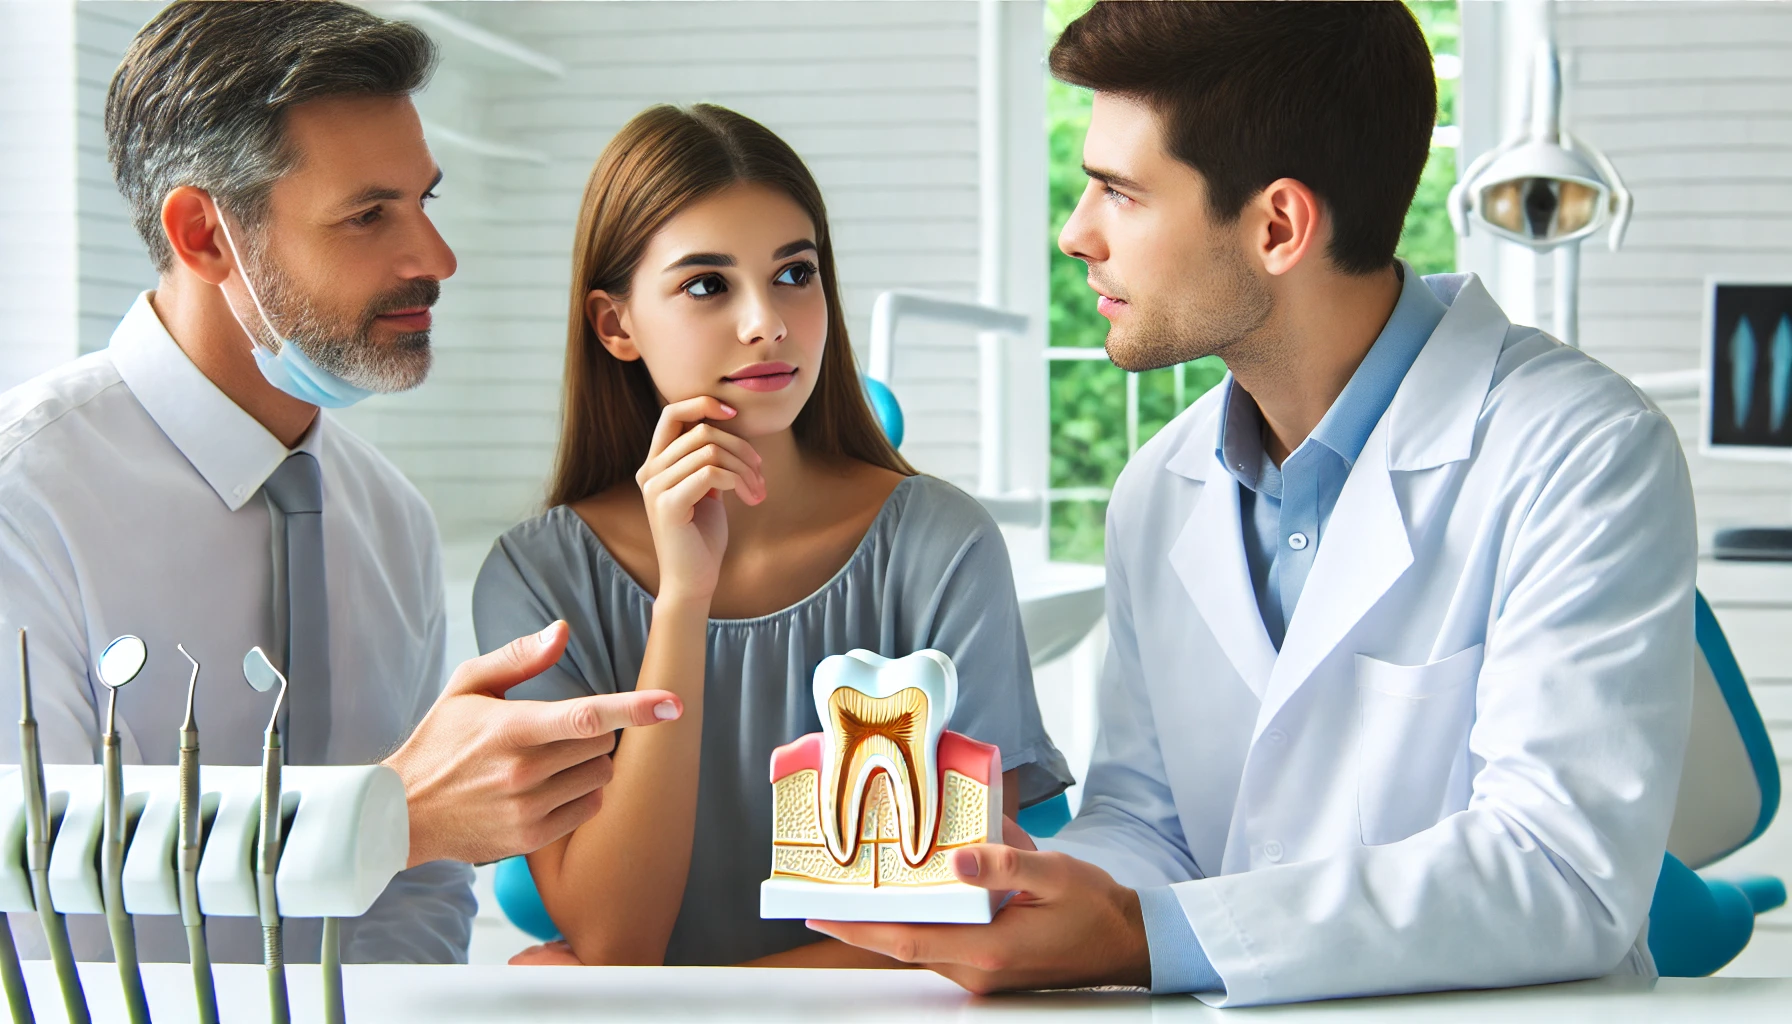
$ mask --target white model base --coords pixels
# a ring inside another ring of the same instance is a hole
[[[872,887],[809,882],[787,878],[772,878],[761,883],[761,919],[804,919],[858,922],[988,924],[1003,894],[957,882],[919,887]]]

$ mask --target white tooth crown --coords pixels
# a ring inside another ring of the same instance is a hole
[[[864,649],[824,658],[813,676],[813,700],[823,728],[821,788],[822,833],[830,854],[840,864],[849,863],[858,853],[863,804],[873,776],[880,771],[889,776],[896,807],[903,856],[910,866],[919,866],[932,851],[941,801],[937,745],[958,699],[956,672],[951,660],[941,652],[926,650],[893,660]]]

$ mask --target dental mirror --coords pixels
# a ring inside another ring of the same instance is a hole
[[[102,682],[110,689],[116,690],[131,682],[141,671],[147,661],[147,649],[143,640],[133,635],[123,635],[112,641],[103,651],[99,660],[99,674]]]
[[[256,645],[245,655],[243,661],[243,670],[245,678],[252,687],[259,692],[267,692],[284,681],[283,676],[272,664],[260,647]]]

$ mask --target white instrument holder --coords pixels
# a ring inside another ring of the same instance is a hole
[[[283,809],[287,823],[276,878],[277,909],[283,917],[356,917],[366,912],[408,860],[409,824],[403,784],[391,768],[375,766],[285,766],[282,771]],[[198,875],[199,908],[207,916],[256,917],[255,846],[259,829],[261,774],[260,766],[201,766],[202,855]],[[123,875],[125,910],[134,915],[178,915],[179,768],[171,765],[125,765],[123,775],[128,840]],[[44,774],[53,841],[49,874],[52,900],[58,913],[104,913],[98,868],[103,806],[101,765],[45,765]],[[35,909],[25,856],[26,816],[19,769],[0,765],[0,912],[29,912]]]

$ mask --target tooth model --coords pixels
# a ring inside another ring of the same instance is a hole
[[[862,649],[826,658],[814,672],[813,697],[823,729],[774,750],[771,761],[774,824],[771,877],[761,885],[761,917],[854,921],[988,923],[1000,894],[959,882],[949,868],[951,849],[1000,839],[1002,799],[999,749],[944,729],[957,701],[957,675],[949,657],[931,649],[893,660]]]

